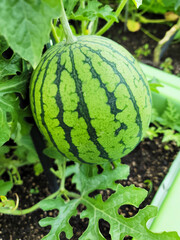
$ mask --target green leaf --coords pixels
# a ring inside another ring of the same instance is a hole
[[[174,37],[174,40],[179,39],[180,39],[180,31],[179,29]]]
[[[162,87],[164,86],[158,83],[149,83],[150,89],[150,90],[154,92],[159,93],[159,90],[156,88],[160,87]]]
[[[79,1],[80,0],[63,0],[65,11],[66,9],[66,13],[68,17],[69,18],[73,11],[75,6],[76,6]]]
[[[1,147],[0,148],[0,158],[5,154],[9,152],[10,148],[7,146],[3,146]]]
[[[55,159],[60,159],[64,158],[57,150],[55,147],[51,146],[49,147],[48,147],[43,150],[44,154],[45,154],[49,157]]]
[[[18,71],[21,72],[21,61],[20,57],[16,54],[12,54],[14,55],[9,59],[5,59],[4,57],[0,56],[0,77],[1,79],[6,76],[12,75],[16,75],[16,74]]]
[[[86,164],[80,165],[78,170],[74,176],[73,177],[72,182],[76,184],[76,188],[80,191],[82,195],[87,195],[97,189],[101,190],[109,188],[114,189],[115,189],[117,185],[114,181],[122,179],[126,179],[129,174],[129,168],[127,165],[121,164],[117,160],[117,165],[113,170],[112,167],[109,163],[102,165],[103,171],[100,175],[97,171],[97,166],[87,165]]]
[[[51,225],[51,230],[42,240],[58,240],[61,232],[65,232],[67,238],[69,239],[73,236],[72,227],[69,222],[71,217],[77,214],[77,208],[79,204],[83,204],[86,208],[80,214],[80,218],[88,218],[89,222],[88,227],[79,239],[86,240],[105,240],[100,231],[99,226],[99,220],[103,219],[110,224],[110,234],[112,240],[123,240],[126,235],[131,236],[139,240],[180,240],[177,233],[153,233],[147,229],[146,225],[148,220],[156,215],[157,211],[157,208],[152,206],[148,206],[141,210],[134,216],[130,218],[126,218],[118,213],[121,206],[127,205],[131,205],[138,207],[147,195],[147,191],[143,189],[138,188],[133,185],[124,188],[123,186],[114,182],[118,179],[121,179],[125,177],[127,173],[127,166],[122,165],[118,161],[114,163],[115,166],[113,170],[108,163],[104,165],[101,173],[97,175],[97,167],[82,164],[74,171],[75,175],[73,179],[76,184],[77,189],[81,191],[81,195],[79,198],[65,202],[61,197],[57,197],[56,199],[44,200],[39,203],[40,208],[46,211],[54,209],[58,209],[59,213],[57,217],[47,217],[44,219],[40,220],[40,225],[44,227]],[[110,197],[104,202],[100,194],[93,198],[88,195],[96,189],[104,189],[106,188],[110,188],[114,190]]]
[[[20,161],[26,163],[33,164],[38,162],[39,160],[37,153],[34,147],[34,145],[30,136],[31,135],[23,135],[15,142],[18,144],[18,148],[14,151],[14,155],[17,156]]]
[[[0,35],[0,55],[5,51],[8,49],[8,45],[7,42],[4,37]]]
[[[2,0],[0,3],[0,25],[1,33],[6,39],[11,48],[23,58],[31,63],[34,68],[35,68],[39,61],[41,56],[43,47],[49,40],[49,36],[51,29],[51,25],[50,23],[52,19],[58,17],[60,14],[60,6],[58,0],[36,0],[32,1],[26,0]]]
[[[1,107],[0,105],[0,124],[1,128],[0,135],[0,147],[6,142],[9,140],[11,132],[8,124],[6,120],[6,114],[5,116],[4,111]],[[1,100],[0,103],[1,105]]]
[[[180,6],[180,0],[177,0],[175,5],[175,9],[174,7],[175,11],[177,11],[177,10]]]
[[[72,14],[70,18],[76,20],[80,20],[80,21],[84,20],[93,21],[98,17],[106,20],[107,21],[111,19],[114,19],[117,23],[118,21],[118,20],[112,8],[108,5],[102,6],[102,5],[99,1],[95,0],[90,0],[85,8],[83,8],[80,6],[76,12]]]
[[[170,129],[165,130],[163,131],[164,135],[162,141],[162,142],[166,142],[175,141],[178,147],[180,147],[180,133],[175,133],[174,130]]]
[[[177,124],[180,128],[180,115],[175,106],[174,107],[174,103],[168,100],[167,102],[167,106],[163,114],[162,115],[162,124],[171,128],[177,129],[176,128]]]
[[[39,224],[41,225],[39,226],[45,227],[49,225],[51,225],[51,229],[49,233],[44,237],[41,239],[46,240],[60,240],[59,235],[63,230],[66,234],[66,237],[69,238],[73,235],[72,228],[70,224],[69,225],[69,220],[71,217],[72,216],[77,214],[77,210],[76,209],[79,203],[79,199],[75,200],[72,200],[68,202],[63,202],[65,201],[61,198],[56,198],[58,199],[50,200],[44,200],[39,203],[41,208],[45,211],[48,210],[57,209],[59,210],[59,214],[56,218],[48,217],[44,219],[40,220]]]
[[[33,167],[35,176],[39,176],[42,172],[43,174],[43,168],[41,163],[39,162],[33,165],[35,166]]]
[[[141,8],[146,9],[148,8],[148,12],[152,12],[158,14],[163,14],[167,12],[172,11],[174,12],[176,10],[177,12],[179,5],[179,0],[158,0],[154,1],[150,0],[143,0],[143,5],[142,3]],[[153,1],[153,5],[152,3]]]
[[[150,138],[148,139],[152,140],[156,137],[158,137],[158,133],[156,128],[154,127],[150,127],[146,132],[145,136],[143,137],[146,138]]]
[[[142,3],[142,0],[132,0],[136,7],[139,8],[139,7]]]
[[[16,54],[12,54],[11,58],[9,59],[7,59],[2,55],[8,48],[9,47],[4,37],[2,36],[0,36],[0,77],[1,81],[5,76],[16,75],[17,72],[21,72],[21,61],[20,57]]]
[[[23,72],[21,75],[17,75],[12,78],[2,82],[0,82],[0,97],[6,94],[11,93],[15,93],[13,92],[19,93],[23,96],[24,96],[27,89],[28,79],[29,81],[29,76],[30,76],[28,71],[25,71],[27,72]]]
[[[27,90],[27,86],[29,78],[29,73],[28,71],[21,74],[22,75],[17,75],[10,79],[7,79],[1,82],[0,83],[0,123],[2,127],[2,131],[0,131],[0,146],[2,146],[5,142],[9,140],[11,134],[14,134],[14,138],[16,138],[18,133],[28,132],[30,129],[30,124],[29,124],[23,119],[26,117],[30,115],[30,114],[26,108],[25,109],[21,109],[20,107],[20,103],[19,98],[14,94],[16,93],[20,93],[24,98]]]
[[[5,196],[11,189],[13,186],[12,182],[11,181],[7,181],[5,182],[4,180],[0,180],[0,195],[1,195]]]

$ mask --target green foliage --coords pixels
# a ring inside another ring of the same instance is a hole
[[[143,3],[140,8],[145,9],[147,8],[149,12],[151,12],[160,14],[164,14],[165,12],[172,11],[179,11],[180,3],[180,1],[178,0],[152,0],[154,1],[150,0],[143,0]]]
[[[1,128],[0,135],[0,175],[7,171],[11,180],[13,184],[22,184],[18,171],[18,167],[22,166],[26,164],[34,163],[38,161],[38,157],[35,150],[30,136],[31,125],[24,119],[32,115],[27,105],[23,108],[20,106],[26,98],[29,80],[31,72],[30,67],[21,57],[9,49],[7,42],[4,37],[0,36],[0,124]],[[3,145],[10,140],[13,142],[9,146]]]
[[[174,40],[180,39],[180,31],[179,29],[174,37]]]
[[[11,0],[7,1],[3,0],[0,3],[0,24],[1,34],[5,37],[11,48],[23,58],[31,63],[33,67],[36,67],[40,59],[44,45],[49,41],[49,36],[51,29],[50,23],[52,18],[58,17],[60,12],[59,4],[59,0],[37,0],[29,2],[28,0]]]
[[[160,64],[160,66],[163,70],[164,71],[168,73],[172,73],[172,71],[174,68],[172,64],[173,61],[172,58],[169,57],[165,59],[163,63]]]
[[[153,140],[154,138],[159,136],[159,134],[163,135],[162,142],[166,142],[167,143],[171,141],[174,141],[179,148],[180,144],[180,133],[173,131],[175,130],[165,128],[161,126],[156,127],[154,126],[153,126],[149,128],[146,133],[145,138],[150,138],[148,139]]]
[[[39,176],[42,172],[43,174],[43,168],[40,162],[39,162],[35,164],[34,165],[34,172],[35,176]]]
[[[163,142],[168,142],[172,141],[176,142],[177,146],[180,147],[180,133],[176,133],[174,130],[170,129],[165,129],[167,130],[163,130],[163,134],[164,134],[162,141]]]
[[[84,6],[84,7],[80,5],[76,12],[71,12],[71,14],[69,18],[72,19],[81,21],[84,20],[93,21],[97,19],[95,18],[101,18],[106,20],[107,21],[113,18],[115,21],[119,21],[118,20],[112,8],[108,5],[102,6],[102,5],[99,1],[95,0],[92,0],[88,1],[86,6]]]
[[[80,213],[80,218],[88,218],[89,222],[88,227],[79,239],[105,239],[101,233],[99,227],[99,220],[103,219],[110,224],[110,234],[112,240],[123,239],[127,235],[134,237],[137,239],[142,240],[146,239],[151,240],[157,239],[160,240],[171,240],[180,239],[176,233],[163,233],[157,234],[149,231],[146,226],[148,220],[156,215],[157,209],[152,205],[140,210],[134,217],[126,218],[118,214],[119,207],[126,205],[132,205],[139,208],[140,203],[144,200],[148,193],[143,189],[137,188],[132,185],[128,187],[124,187],[114,182],[118,179],[123,179],[127,177],[128,171],[128,167],[117,162],[115,168],[112,168],[109,163],[103,166],[103,172],[97,175],[97,168],[86,165],[79,165],[73,177],[73,182],[76,183],[76,187],[81,193],[78,198],[70,201],[65,201],[60,197],[52,200],[44,200],[40,202],[40,207],[46,211],[54,209],[59,209],[59,215],[54,218],[50,217],[40,220],[40,225],[44,227],[51,225],[51,230],[42,240],[58,239],[61,232],[65,232],[67,238],[71,238],[73,234],[71,225],[69,223],[70,217],[77,215],[77,208],[81,203],[86,209]],[[91,198],[89,194],[98,189],[101,190],[106,190],[107,188],[115,190],[107,200],[103,200],[101,193]]]
[[[141,48],[140,46],[139,48],[135,50],[135,58],[139,59],[139,58],[143,56],[147,56],[151,54],[151,49],[150,51],[149,44],[148,43],[144,44]]]
[[[11,189],[13,185],[14,184],[10,181],[6,181],[6,183],[4,180],[0,180],[0,195],[6,195]]]
[[[180,146],[180,114],[172,103],[173,102],[167,101],[167,106],[165,110],[161,116],[160,117],[156,110],[156,109],[153,108],[151,122],[155,124],[155,126],[151,126],[147,131],[145,137],[150,138],[148,139],[152,140],[160,134],[163,136],[162,141],[163,142],[168,142],[172,141],[176,142],[177,146]]]
[[[30,191],[31,194],[38,194],[39,192],[39,190],[37,186],[35,188],[31,188]]]
[[[167,102],[167,106],[162,115],[161,116],[157,116],[156,121],[157,121],[164,126],[174,129],[175,129],[180,132],[180,115],[176,108],[175,107],[172,102],[168,101]]]
[[[8,199],[7,200],[6,196],[0,196],[0,210],[4,208],[6,209],[10,209],[14,210],[15,208],[15,204],[14,200]]]

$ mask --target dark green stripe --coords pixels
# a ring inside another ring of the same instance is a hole
[[[117,129],[116,128],[115,135],[116,137],[122,129],[127,130],[127,125],[125,123],[121,123],[120,127]]]
[[[111,67],[114,73],[118,76],[119,76],[120,80],[120,82],[124,84],[126,87],[130,96],[130,100],[132,101],[134,108],[137,114],[136,119],[136,124],[137,124],[139,128],[139,133],[138,131],[137,138],[138,136],[140,140],[142,136],[142,124],[139,108],[137,104],[134,96],[131,90],[131,89],[122,75],[117,69],[115,63],[110,61],[104,57],[102,55],[100,50],[96,51],[98,50],[93,50],[93,49],[86,45],[84,46],[83,44],[83,47],[85,47],[90,51],[95,54],[96,54],[105,62]]]
[[[81,36],[82,40],[83,40],[84,37],[86,41],[82,41],[83,46],[84,46],[84,45],[88,47],[86,44],[87,43],[91,43],[96,44],[102,47],[102,46],[106,47],[112,51],[113,52],[119,55],[132,66],[135,71],[138,75],[146,89],[150,102],[152,105],[151,93],[149,88],[147,84],[142,76],[139,72],[134,65],[134,64],[136,60],[132,55],[132,61],[126,56],[125,56],[118,51],[117,51],[116,47],[115,50],[110,43],[107,41],[110,40],[103,37],[93,36],[91,41],[89,37],[89,39],[88,40],[86,36]],[[94,42],[93,39],[97,39],[98,41],[99,42]],[[81,42],[81,39],[79,39],[79,42]],[[126,48],[125,50],[127,51]],[[115,41],[114,43],[116,43]]]
[[[66,157],[65,154],[60,151],[56,143],[53,138],[51,133],[49,132],[48,127],[45,121],[44,117],[43,98],[43,91],[44,83],[46,78],[46,74],[50,63],[53,59],[54,57],[58,56],[58,59],[60,59],[61,54],[65,52],[68,47],[66,47],[66,48],[63,52],[60,48],[58,52],[57,50],[59,48],[53,48],[53,51],[49,51],[47,55],[44,56],[43,62],[40,68],[35,81],[34,84],[33,91],[33,95],[34,112],[36,115],[35,95],[35,91],[37,82],[40,74],[45,63],[47,63],[46,67],[42,80],[41,88],[40,89],[41,97],[40,101],[41,105],[41,119],[42,123],[48,134],[51,141],[57,149],[62,155]],[[63,128],[64,126],[66,141],[69,143],[70,147],[70,151],[74,154],[72,155],[76,156],[79,161],[83,163],[89,163],[87,162],[86,162],[78,156],[77,148],[76,147],[72,142],[71,136],[70,138],[69,138],[67,129],[68,130],[69,130],[67,125],[65,126],[63,125],[61,121],[60,124]],[[61,67],[59,63],[57,66],[56,76],[57,75],[59,74],[63,71],[59,68]],[[61,106],[61,104],[58,98],[58,93],[57,91],[56,99],[57,105],[60,106]],[[54,83],[58,86],[58,90],[59,92],[59,87],[56,80]],[[60,113],[57,117],[57,118],[60,122],[59,116],[60,118]],[[59,78],[59,85],[60,83],[60,76]],[[52,55],[54,56],[49,59]],[[53,55],[56,52],[57,52],[55,55]]]
[[[53,138],[51,133],[49,132],[48,127],[46,123],[44,118],[45,114],[44,115],[43,100],[43,90],[44,84],[46,77],[46,75],[49,65],[54,57],[57,55],[55,54],[52,58],[48,60],[48,62],[46,66],[45,73],[44,73],[41,86],[40,91],[41,99],[40,97],[41,109],[41,119],[42,123],[48,134],[51,141],[60,153],[61,154],[64,156],[65,156],[59,149]]]
[[[101,77],[97,72],[93,66],[91,58],[84,53],[83,52],[81,49],[79,49],[82,54],[83,54],[85,58],[84,63],[85,63],[89,64],[90,68],[90,72],[92,73],[92,78],[98,79],[100,83],[100,87],[104,89],[108,100],[107,104],[110,106],[110,110],[113,115],[115,116],[120,112],[122,112],[122,110],[118,109],[116,105],[116,98],[114,94],[114,92],[107,91],[109,90],[106,88],[106,84],[103,83],[101,79]],[[118,83],[116,87],[119,85]],[[116,122],[116,119],[115,120]]]
[[[47,59],[49,59],[50,62],[52,60],[48,58],[51,57],[57,50],[58,49],[54,49],[52,46],[52,51],[50,48],[48,51],[46,55],[44,56],[43,61],[42,63],[42,59],[40,63],[41,65],[40,70],[39,68],[38,73],[36,79],[34,81],[33,85],[32,98],[31,102],[32,102],[34,110],[34,114],[36,115],[37,114],[36,111],[35,97],[36,85],[38,81],[40,75],[42,71],[43,66],[47,63]]]
[[[61,54],[63,53],[61,49],[58,51],[56,50],[59,48],[53,48],[53,51],[48,52],[48,54],[44,57],[43,62],[43,63],[40,68],[36,79],[34,84],[33,95],[33,100],[35,97],[35,90],[38,79],[38,77],[40,74],[45,63],[47,63],[46,67],[42,80],[42,82],[40,90],[41,96],[40,100],[41,106],[41,119],[42,123],[48,134],[51,141],[57,149],[59,152],[61,154],[66,157],[65,154],[60,151],[56,143],[53,138],[51,133],[48,129],[48,127],[45,121],[44,116],[43,99],[43,88],[45,84],[44,84],[46,77],[46,75],[49,65],[53,59],[54,57],[59,56],[59,52]],[[49,59],[50,55],[51,56],[53,55],[53,57]],[[55,55],[52,54],[56,52],[58,52]]]
[[[55,97],[56,103],[59,108],[59,113],[56,118],[59,122],[59,126],[63,128],[65,133],[65,139],[68,143],[70,147],[69,152],[73,153],[73,154],[80,162],[85,163],[89,163],[83,160],[83,159],[79,157],[79,153],[77,147],[73,144],[71,136],[71,131],[73,128],[66,125],[63,118],[64,110],[62,100],[60,95],[61,81],[61,75],[62,71],[66,69],[65,67],[65,63],[64,65],[61,65],[61,53],[58,58],[57,66],[56,75],[57,76],[54,82],[54,84],[56,84],[58,91],[57,89],[57,93]]]
[[[77,71],[75,66],[74,55],[72,48],[70,46],[70,55],[72,66],[72,72],[70,73],[72,78],[74,79],[76,88],[76,92],[78,95],[79,99],[80,99],[78,104],[77,111],[80,117],[83,117],[87,125],[87,131],[89,135],[90,139],[96,147],[100,154],[98,155],[101,157],[110,161],[112,161],[113,160],[109,158],[108,154],[105,150],[103,146],[99,143],[97,139],[98,139],[96,132],[91,123],[91,119],[89,113],[88,108],[85,102],[82,90],[82,83],[81,79],[79,79]]]

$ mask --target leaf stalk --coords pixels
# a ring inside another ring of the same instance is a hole
[[[63,28],[66,39],[66,43],[68,44],[72,44],[73,43],[77,40],[75,36],[73,34],[70,27],[67,17],[67,15],[66,15],[63,3],[63,0],[60,0],[61,13],[60,18],[61,23]]]
[[[104,34],[113,24],[115,20],[113,19],[109,20],[96,34],[96,35],[100,36]],[[122,0],[117,9],[115,13],[116,16],[118,17],[123,9],[128,0]]]

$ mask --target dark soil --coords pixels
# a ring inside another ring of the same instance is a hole
[[[142,208],[148,204],[150,204],[159,186],[166,174],[179,149],[174,142],[168,143],[168,150],[164,150],[165,143],[161,143],[161,137],[153,139],[155,141],[146,140],[140,143],[138,147],[131,153],[122,159],[122,162],[128,164],[130,167],[130,177],[125,181],[120,181],[121,184],[126,185],[134,184],[138,187],[142,187],[150,190],[149,185],[145,181],[150,179],[153,187],[145,201],[141,204],[140,208]],[[55,216],[59,213],[55,211],[44,212],[39,210],[25,216],[16,216],[0,215],[0,240],[39,240],[49,232],[50,227],[42,228],[37,224],[39,220],[47,216]],[[50,194],[48,187],[48,183],[45,175],[34,176],[33,166],[25,166],[19,170],[23,180],[23,186],[15,186],[9,194],[8,197],[15,199],[14,193],[17,193],[20,199],[19,209],[24,209],[33,205]],[[127,32],[123,33],[120,29],[122,29],[122,25],[115,24],[106,35],[121,44],[133,54],[136,49],[147,43],[150,45],[151,53],[148,57],[141,56],[140,60],[145,63],[153,65],[152,58],[153,50],[156,45],[156,42],[148,37],[140,31],[133,33]],[[165,53],[161,61],[163,61],[167,57],[173,58],[174,74],[180,74],[180,59],[179,55],[180,43],[171,45]],[[73,227],[74,237],[71,239],[76,240],[86,228],[88,224],[88,219],[80,219],[79,215],[71,218],[70,223]],[[151,26],[147,25],[146,29],[160,38],[164,37],[165,31],[169,28],[165,25],[155,25]],[[130,217],[137,213],[138,209],[131,206],[124,206],[120,208],[119,213],[127,217]],[[101,231],[106,239],[110,240],[109,231],[109,224],[102,220],[99,223]],[[75,187],[71,183],[71,179],[68,177],[66,184],[66,188],[71,190]],[[33,188],[37,188],[40,192],[36,194],[31,194],[30,191]],[[107,197],[111,193],[109,190],[105,192],[101,191],[104,197]],[[61,239],[66,240],[65,236],[61,233]],[[79,211],[83,209],[81,205]],[[127,236],[126,240],[131,238]]]
[[[130,53],[136,57],[135,51],[139,48],[147,44],[149,45],[150,53],[148,56],[144,56],[143,54],[139,56],[138,60],[146,64],[162,69],[162,67],[160,67],[161,63],[165,61],[166,58],[171,58],[173,67],[172,73],[176,75],[180,76],[180,42],[177,43],[173,42],[168,46],[166,51],[164,53],[161,58],[160,63],[157,67],[153,63],[153,53],[154,49],[157,45],[156,41],[149,37],[140,30],[136,32],[124,31],[121,30],[124,29],[124,25],[121,23],[115,23],[113,27],[108,30],[105,34],[105,36],[117,42],[126,48]],[[164,24],[147,24],[142,26],[144,28],[159,39],[162,39],[167,31],[171,28],[170,27]]]
[[[148,185],[144,182],[149,179],[153,185],[152,191],[149,194],[145,201],[141,204],[140,208],[142,208],[148,204],[150,204],[154,195],[167,172],[178,151],[178,148],[174,142],[168,143],[169,150],[165,150],[164,147],[166,144],[161,142],[161,138],[155,138],[154,141],[146,140],[140,143],[138,147],[130,154],[122,159],[122,162],[128,164],[130,167],[130,175],[127,180],[120,181],[120,183],[126,186],[134,183],[138,187],[142,187],[150,190]],[[54,211],[45,212],[38,210],[32,213],[22,216],[18,216],[0,215],[0,240],[39,240],[49,232],[50,227],[42,228],[37,224],[39,220],[47,216],[57,216],[58,212]],[[20,169],[20,173],[23,180],[23,185],[15,186],[9,194],[9,198],[14,198],[13,193],[17,193],[20,199],[19,209],[24,209],[33,205],[50,194],[47,181],[45,175],[41,174],[40,176],[34,176],[33,166],[27,166]],[[80,219],[79,215],[76,216],[71,218],[70,223],[73,227],[74,235],[71,239],[76,240],[86,228],[88,224],[88,219]],[[138,209],[132,206],[124,206],[120,208],[119,213],[124,215],[126,217],[130,217],[137,213]],[[102,232],[106,239],[110,240],[109,231],[109,224],[102,219],[99,224]],[[70,178],[68,178],[66,184],[66,189],[71,189],[75,187],[71,183]],[[30,194],[30,190],[35,187],[40,190],[38,194]],[[112,192],[109,190],[100,192],[105,198]],[[61,234],[61,239],[66,240],[64,234]],[[82,211],[83,207],[81,205],[78,211]],[[132,238],[126,238],[127,240]]]

